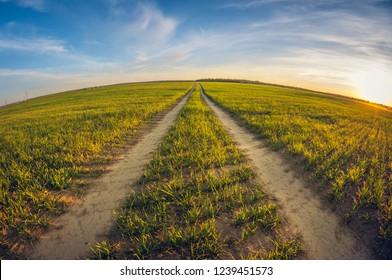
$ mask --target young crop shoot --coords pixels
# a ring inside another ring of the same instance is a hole
[[[256,254],[258,258],[290,259],[296,257],[301,249],[296,237],[284,230],[284,222],[278,213],[278,208],[261,189],[255,179],[255,174],[245,158],[206,104],[202,100],[199,91],[194,91],[188,102],[180,112],[179,116],[150,162],[139,183],[139,190],[129,197],[125,208],[118,214],[117,227],[121,237],[116,240],[118,247],[116,258],[146,259],[250,259]]]
[[[392,177],[391,170],[392,147],[390,143],[392,136],[392,113],[390,109],[343,97],[278,86],[205,82],[203,86],[208,96],[258,136],[264,139],[273,148],[289,153],[303,168],[310,176],[316,189],[324,194],[341,211],[347,222],[351,222],[366,228],[366,230],[361,230],[363,238],[373,245],[380,257],[390,258],[392,254],[392,231],[390,215]]]
[[[25,258],[21,254],[26,244],[32,243],[50,224],[49,217],[61,214],[68,205],[74,203],[75,197],[84,191],[86,184],[86,178],[98,175],[102,172],[103,166],[111,160],[116,147],[121,147],[136,138],[140,134],[142,126],[152,120],[157,114],[165,111],[185,94],[193,83],[187,82],[170,82],[164,83],[126,84],[79,90],[36,98],[21,103],[0,108],[0,245],[0,258]],[[105,243],[95,251],[102,255],[109,255],[105,253]]]

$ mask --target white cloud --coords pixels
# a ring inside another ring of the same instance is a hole
[[[22,7],[36,9],[34,10],[43,11],[45,10],[45,4],[44,0],[17,0],[18,5]]]
[[[324,6],[339,5],[344,5],[352,8],[352,4],[350,1],[342,0],[325,0],[321,1],[309,0],[253,0],[247,1],[241,1],[241,3],[231,1],[227,4],[224,5],[220,8],[229,8],[242,9],[242,10],[259,7],[270,4],[272,5],[277,4],[282,4],[282,7],[295,6],[302,8],[300,9],[315,8]],[[356,6],[363,5],[369,5],[381,3],[391,1],[389,0],[356,0],[355,3]]]
[[[131,39],[133,44],[139,47],[141,46],[145,48],[156,47],[161,45],[167,42],[175,35],[176,29],[179,23],[175,18],[169,16],[165,16],[157,6],[149,2],[140,2],[135,11],[136,18],[131,19],[129,23],[120,22],[121,26],[118,26],[119,33],[119,38]]]
[[[248,9],[254,7],[260,6],[268,4],[272,4],[280,2],[284,2],[288,0],[253,0],[255,1],[251,1],[239,3],[230,3],[222,6],[221,8],[231,8],[244,9]]]
[[[382,58],[386,60],[391,60],[390,54],[392,50],[392,30],[384,27],[392,25],[392,19],[382,11],[378,9],[369,7],[367,10],[367,14],[357,13],[350,10],[318,10],[305,13],[294,8],[288,8],[284,11],[279,11],[272,17],[267,20],[259,20],[249,24],[247,30],[243,33],[252,34],[254,38],[253,42],[260,44],[266,43],[276,48],[274,52],[290,54],[290,50],[300,48],[312,51],[326,52],[330,52],[334,53],[336,57],[341,56],[354,57],[364,59],[368,59],[372,57]]]
[[[45,0],[0,0],[0,2],[4,2],[2,3],[9,2],[15,2],[19,7],[26,8],[30,8],[39,11],[43,12],[46,9]]]
[[[197,26],[180,36],[176,34],[180,23],[179,18],[163,12],[158,5],[150,1],[106,0],[108,15],[105,21],[100,22],[98,36],[87,34],[86,39],[82,42],[85,49],[71,49],[72,42],[37,38],[32,40],[9,37],[0,37],[0,51],[11,50],[23,52],[60,54],[64,63],[54,69],[46,69],[42,67],[39,71],[7,70],[0,71],[0,78],[3,86],[8,78],[8,88],[18,87],[17,92],[24,92],[24,88],[37,90],[49,86],[55,91],[72,88],[119,82],[166,79],[176,79],[210,77],[244,78],[344,93],[351,93],[358,79],[352,78],[356,68],[365,71],[369,61],[376,59],[383,61],[387,70],[392,68],[392,30],[387,26],[392,26],[391,16],[370,7],[365,13],[356,13],[354,9],[320,9],[312,5],[318,5],[322,2],[332,4],[343,1],[332,0],[326,1],[296,0],[269,0],[234,2],[226,7],[244,9],[280,2],[279,8],[268,14],[268,19],[250,17],[245,20],[227,22],[219,27],[219,21],[212,26],[207,22],[201,27]],[[105,57],[96,58],[93,54],[103,52]],[[377,0],[359,0],[360,5]],[[30,36],[40,32],[30,32]],[[10,27],[16,23],[10,22]]]
[[[28,39],[22,38],[24,39],[0,39],[0,50],[9,50],[26,52],[41,53],[64,53],[68,51],[64,46],[61,41],[46,39]]]

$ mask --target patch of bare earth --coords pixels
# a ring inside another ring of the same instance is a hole
[[[174,121],[179,111],[186,102],[190,93],[160,120],[156,124],[152,129],[140,137],[139,141],[124,152],[118,161],[108,167],[106,172],[92,182],[83,197],[77,201],[69,208],[65,214],[57,218],[53,221],[51,229],[41,237],[29,253],[27,253],[27,257],[31,259],[59,259],[63,260],[84,258],[91,250],[90,246],[98,242],[102,241],[113,226],[115,222],[114,212],[121,208],[127,196],[132,190],[134,185],[141,176],[145,166],[151,158],[167,131],[169,127]]]
[[[333,259],[374,259],[373,255],[361,240],[356,236],[354,232],[345,225],[340,217],[325,206],[321,199],[310,189],[305,180],[298,172],[294,170],[283,156],[266,145],[264,141],[258,139],[247,130],[239,125],[225,112],[215,104],[202,92],[204,99],[237,143],[240,149],[242,149],[251,161],[259,179],[263,184],[265,191],[276,198],[289,222],[302,237],[306,258],[318,260]]]

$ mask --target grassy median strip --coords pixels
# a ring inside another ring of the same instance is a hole
[[[118,214],[117,227],[121,237],[111,242],[104,241],[93,248],[95,258],[160,259],[289,259],[295,257],[301,249],[297,237],[286,231],[284,219],[278,215],[278,208],[261,189],[255,179],[255,174],[244,155],[236,148],[235,144],[213,114],[209,107],[202,101],[200,92],[195,90],[188,102],[180,112],[178,118],[148,165],[139,183],[139,189],[128,198],[126,207]]]

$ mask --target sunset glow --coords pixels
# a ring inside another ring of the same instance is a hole
[[[277,0],[227,0],[205,1],[186,0],[181,1],[141,0],[62,1],[58,0],[0,0],[0,105],[25,99],[26,93],[30,97],[71,89],[115,83],[170,79],[174,80],[208,78],[237,78],[284,84],[354,96],[385,104],[390,104],[392,68],[392,2],[384,0],[343,1]]]
[[[354,86],[358,89],[359,97],[366,100],[381,104],[392,105],[392,73],[382,69],[369,69],[369,70],[361,72],[355,75],[353,79]]]

